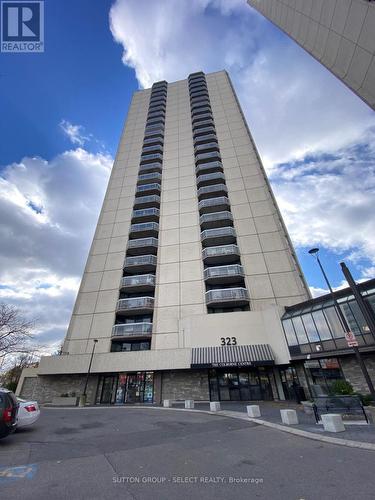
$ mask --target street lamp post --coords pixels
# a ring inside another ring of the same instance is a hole
[[[308,253],[316,258],[318,264],[328,287],[333,301],[335,310],[345,334],[352,332],[346,318],[337,301],[330,283],[323,267],[319,258],[319,248],[312,248]],[[375,401],[375,390],[373,384],[366,367],[360,352],[358,346],[352,346],[354,352],[357,360],[367,384],[370,394]]]
[[[88,369],[87,373],[83,392],[80,398],[79,405],[81,406],[85,406],[87,397],[86,391],[87,391],[88,382],[92,364],[94,354],[95,350],[96,344],[99,340],[95,339],[93,341],[93,346],[92,350]]]

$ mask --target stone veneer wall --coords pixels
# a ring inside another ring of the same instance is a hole
[[[362,373],[355,356],[348,356],[340,358],[340,362],[343,373],[346,380],[353,386],[354,390],[363,393],[368,393],[369,391],[366,383]],[[375,355],[370,355],[368,356],[363,356],[364,361],[370,376],[375,386]]]
[[[75,392],[78,397],[83,393],[86,375],[55,375],[32,377],[26,377],[23,384],[20,394],[20,398],[36,400],[40,403],[50,403],[54,397],[58,397],[63,394]],[[94,404],[95,402],[96,391],[98,382],[98,375],[90,375],[87,391],[87,400],[89,404]]]
[[[180,371],[168,371],[162,373],[162,399],[183,400],[188,399],[192,399],[196,401],[209,401],[209,395],[208,374],[207,370],[190,370],[188,371],[182,370]]]

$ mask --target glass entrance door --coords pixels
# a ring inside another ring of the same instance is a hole
[[[261,368],[235,369],[213,369],[209,371],[209,381],[211,400],[230,401],[273,400],[271,385],[266,368],[260,367]]]

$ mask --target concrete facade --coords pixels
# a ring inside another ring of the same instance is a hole
[[[375,4],[367,0],[248,0],[248,4],[256,9],[287,34],[342,81],[363,100],[375,110]]]
[[[150,100],[154,87],[134,93],[109,181],[107,190],[61,355],[42,358],[36,375],[51,385],[59,377],[60,383],[48,393],[39,385],[44,400],[54,394],[78,390],[82,375],[87,372],[94,338],[97,342],[91,369],[92,374],[130,373],[154,371],[154,392],[156,378],[162,373],[163,383],[157,382],[163,399],[185,398],[187,391],[192,399],[209,399],[207,371],[186,373],[190,369],[192,348],[220,346],[223,338],[235,338],[237,345],[270,345],[276,365],[289,363],[289,353],[280,322],[284,307],[311,297],[270,186],[228,75],[225,71],[204,75],[210,102],[230,210],[243,272],[243,287],[249,299],[247,306],[231,312],[210,311],[206,303],[207,289],[204,272],[196,166],[197,159],[193,140],[191,104],[188,79],[167,84],[167,91],[162,153],[162,170],[157,242],[157,259],[152,316],[152,332],[149,351],[113,352],[113,327],[118,318],[117,301],[122,297],[120,283],[124,275],[123,266],[132,236],[135,202],[140,183],[140,164]],[[272,375],[270,383],[276,396],[277,392]]]

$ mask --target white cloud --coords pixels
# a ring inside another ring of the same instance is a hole
[[[82,146],[91,139],[91,135],[84,135],[84,127],[80,125],[75,125],[64,119],[58,124],[64,133],[70,140],[74,145]]]
[[[65,334],[97,219],[113,160],[109,155],[93,154],[79,148],[62,153],[49,161],[39,158],[24,158],[18,163],[14,163],[5,167],[0,178],[0,238],[2,242],[0,249],[0,300],[15,305],[23,311],[25,315],[36,319],[36,331],[39,343],[55,348]]]

